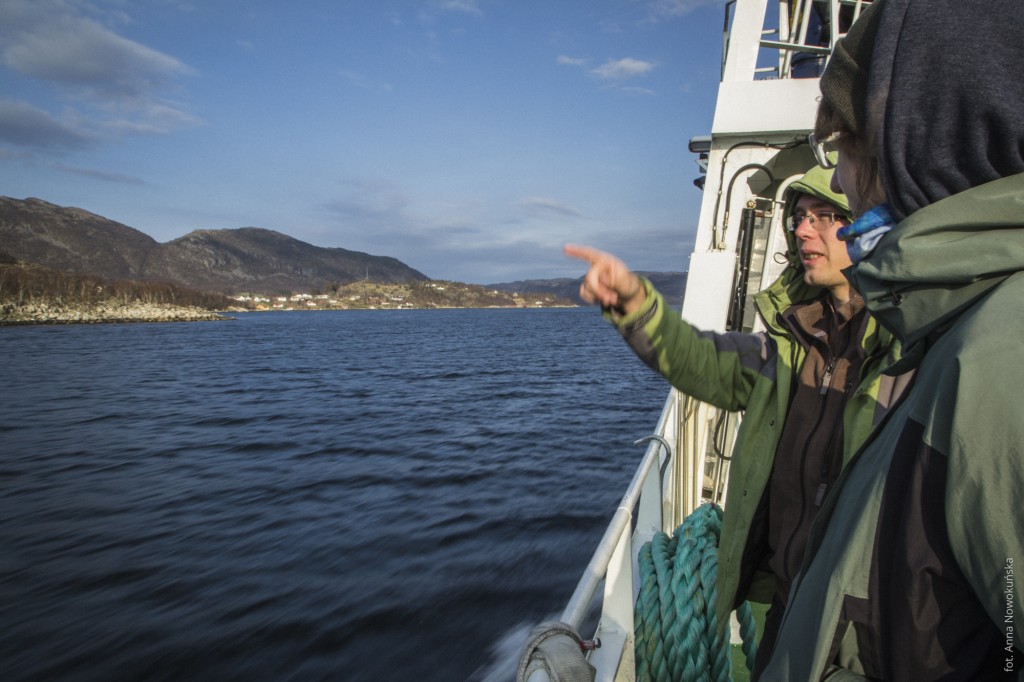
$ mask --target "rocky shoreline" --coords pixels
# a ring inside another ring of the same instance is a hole
[[[87,306],[79,305],[64,305],[46,302],[38,302],[24,305],[5,304],[0,307],[0,326],[11,325],[125,323],[191,321],[211,321],[231,319],[222,314],[201,308],[158,304],[137,303],[127,304],[112,302]]]

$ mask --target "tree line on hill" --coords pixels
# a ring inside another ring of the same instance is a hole
[[[239,303],[221,294],[197,290],[170,283],[105,278],[100,276],[55,270],[42,266],[20,262],[6,254],[0,254],[0,300],[3,304],[20,306],[42,301],[66,305],[97,305],[113,301],[127,305],[137,303],[193,307],[209,310],[222,310],[239,307]]]

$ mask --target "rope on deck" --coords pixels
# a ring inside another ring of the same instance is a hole
[[[729,682],[731,673],[730,645],[727,628],[719,635],[714,607],[719,543],[722,520],[721,507],[706,503],[689,515],[670,537],[660,532],[641,548],[639,559],[641,587],[635,610],[635,650],[637,681],[642,682],[667,682],[688,681]],[[748,602],[744,602],[737,611],[747,668],[752,669],[756,652],[754,619]]]

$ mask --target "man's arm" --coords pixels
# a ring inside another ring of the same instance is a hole
[[[662,297],[647,280],[630,271],[621,260],[609,254],[584,246],[566,246],[565,254],[588,261],[590,267],[581,287],[580,296],[586,301],[602,305],[607,319],[614,324],[640,358],[668,379],[671,384],[685,393],[722,408],[734,411],[744,409],[754,385],[761,373],[774,370],[775,346],[766,334],[718,333],[702,331],[684,321],[667,306]]]

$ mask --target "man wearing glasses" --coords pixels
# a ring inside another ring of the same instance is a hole
[[[836,234],[838,229],[849,224],[848,211],[811,193],[801,193],[792,213],[787,220],[787,228],[796,237],[800,261],[803,267],[803,278],[806,283],[827,290],[831,297],[832,304],[847,320],[863,309],[863,301],[856,296],[851,301],[851,290],[848,282],[841,270],[851,265],[845,242],[838,240]]]
[[[863,300],[852,291],[841,270],[852,263],[835,232],[850,221],[845,197],[830,190],[832,170],[815,168],[791,185],[787,199],[788,259],[790,264],[776,282],[753,298],[767,331],[754,333],[700,331],[672,312],[649,281],[635,274],[615,256],[584,246],[565,246],[566,254],[590,263],[580,291],[584,300],[602,305],[605,314],[640,357],[682,392],[723,409],[744,412],[733,450],[719,555],[716,602],[717,621],[724,629],[731,611],[747,599],[770,604],[754,670],[755,680],[770,656],[793,579],[801,566],[810,527],[841,470],[903,387],[880,371],[896,359],[896,342],[866,314]]]

